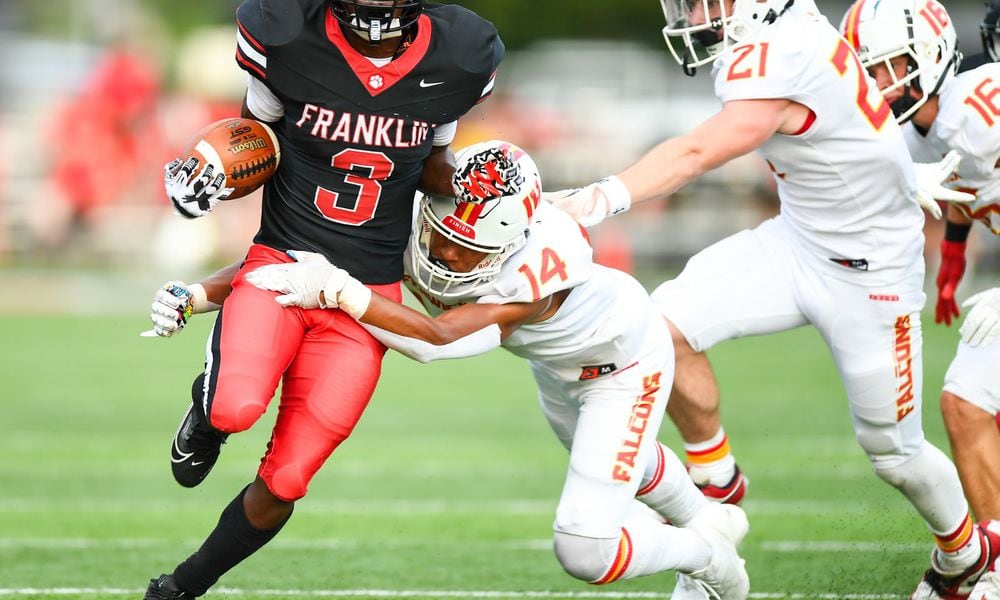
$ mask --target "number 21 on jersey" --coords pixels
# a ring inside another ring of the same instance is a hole
[[[845,40],[839,39],[834,54],[829,60],[840,76],[844,77],[852,69],[856,77],[857,84],[855,102],[860,111],[876,130],[880,130],[891,114],[891,109],[879,93],[870,86],[866,73],[859,60]],[[727,73],[727,81],[732,81],[757,77],[762,78],[767,76],[767,62],[770,43],[762,42],[737,46],[732,49],[735,57]]]
[[[750,44],[734,47],[733,52],[736,57],[731,64],[727,74],[727,81],[732,81],[757,77],[765,77],[767,73],[767,57],[770,43],[762,42],[758,44]]]

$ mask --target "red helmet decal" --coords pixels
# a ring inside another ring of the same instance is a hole
[[[516,161],[512,147],[506,146],[499,148],[490,148],[472,156],[462,164],[453,176],[453,183],[461,201],[475,203],[514,194],[524,182],[524,178]]]

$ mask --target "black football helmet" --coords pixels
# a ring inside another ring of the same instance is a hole
[[[399,37],[405,31],[416,23],[424,7],[424,0],[331,0],[333,14],[338,21],[374,44],[386,38]]]
[[[986,5],[986,13],[984,18],[980,25],[980,28],[984,51],[990,61],[996,62],[1000,60],[1000,0],[987,0]]]

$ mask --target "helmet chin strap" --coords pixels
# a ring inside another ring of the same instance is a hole
[[[890,107],[894,115],[898,118],[903,114],[910,110],[914,106],[918,100],[912,97],[911,90],[909,83],[903,87],[903,96],[891,103]],[[914,116],[911,114],[907,119],[908,121]]]
[[[682,69],[685,75],[692,77],[696,76],[697,68],[690,65],[691,55],[689,50],[685,50],[683,58]]]

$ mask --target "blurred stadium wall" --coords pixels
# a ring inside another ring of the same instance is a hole
[[[259,195],[223,205],[210,218],[187,222],[173,216],[161,190],[162,164],[181,151],[194,132],[210,121],[237,114],[245,80],[233,61],[235,0],[0,0],[0,283],[38,290],[30,306],[14,298],[0,299],[0,311],[79,310],[144,310],[152,289],[167,278],[190,279],[241,256],[254,233],[259,212]],[[659,31],[663,16],[657,0],[595,1],[468,0],[461,3],[496,23],[509,48],[494,98],[463,119],[458,145],[489,138],[506,138],[527,147],[539,164],[548,190],[580,185],[621,169],[661,139],[686,130],[718,108],[707,73],[685,78],[666,52]],[[651,285],[680,268],[691,253],[737,230],[753,226],[777,209],[771,177],[761,161],[751,155],[711,173],[672,198],[644,205],[595,229],[591,234],[600,261],[633,271]],[[948,3],[966,53],[980,52],[978,26],[983,10],[979,2]],[[1000,272],[1000,243],[977,227],[971,242],[978,258],[973,269],[983,279],[995,280]],[[933,279],[941,224],[927,223],[929,280]],[[820,3],[830,20],[838,23],[847,2]],[[965,294],[980,284],[967,277]]]

